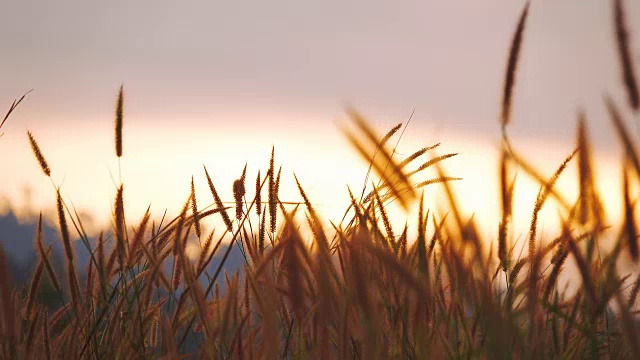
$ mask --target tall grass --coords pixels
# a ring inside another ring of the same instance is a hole
[[[500,122],[504,134],[499,169],[501,217],[497,239],[482,239],[472,219],[465,218],[449,182],[460,179],[446,175],[443,162],[454,154],[437,155],[434,151],[439,144],[426,147],[401,160],[387,144],[401,126],[379,136],[362,114],[349,109],[353,127],[343,133],[367,163],[377,183],[368,177],[358,199],[349,188],[351,203],[342,222],[329,224],[319,217],[299,178],[295,177],[301,203],[283,202],[278,195],[282,168],[276,173],[276,152],[273,148],[262,179],[258,174],[253,199],[245,187],[247,166],[228,192],[217,192],[207,168],[203,168],[212,197],[212,205],[199,210],[192,179],[189,196],[177,218],[156,225],[148,211],[135,226],[127,226],[123,185],[118,186],[114,203],[112,232],[101,234],[96,245],[85,244],[92,254],[84,285],[76,272],[68,218],[83,241],[87,239],[77,214],[68,210],[56,186],[58,221],[67,262],[66,283],[61,282],[49,258],[51,251],[43,246],[41,217],[35,241],[40,259],[28,290],[13,288],[5,254],[0,250],[0,348],[2,358],[32,357],[37,358],[311,358],[639,358],[640,348],[636,305],[640,276],[620,273],[619,264],[630,259],[637,267],[638,249],[633,184],[640,180],[637,147],[614,100],[606,96],[605,104],[626,155],[621,162],[624,218],[618,223],[607,223],[597,189],[585,114],[578,112],[576,148],[549,178],[539,172],[513,149],[505,129],[511,123],[517,65],[529,8],[528,2],[517,25],[507,62]],[[541,188],[533,207],[526,257],[515,254],[511,222],[516,169],[538,181]],[[638,108],[621,1],[615,1],[615,28],[630,109]],[[562,228],[547,243],[538,245],[537,216],[550,196],[559,202]],[[553,188],[570,161],[578,162],[579,198],[567,199]],[[418,201],[418,218],[406,220],[404,228],[394,228],[387,211],[392,202],[406,208]],[[449,201],[447,208],[427,209],[420,192],[425,186],[442,188]],[[63,303],[56,309],[48,308],[37,296],[45,274]],[[122,158],[123,87],[117,97],[115,124],[116,156]],[[246,262],[242,272],[228,275],[223,266],[234,246],[241,248]],[[52,173],[33,134],[27,133],[35,156],[47,178]],[[204,249],[196,261],[187,256],[186,246],[193,230]],[[205,234],[200,221],[219,215],[225,225]],[[234,195],[236,217],[232,219],[219,195]],[[439,176],[422,182],[414,179],[428,168],[435,168]],[[210,265],[215,256],[223,258],[216,268]],[[307,221],[309,231],[301,230],[301,218]],[[229,247],[221,246],[223,239],[231,239]],[[263,186],[268,195],[263,205]],[[571,263],[578,270],[567,272]],[[613,238],[608,247],[602,241]]]

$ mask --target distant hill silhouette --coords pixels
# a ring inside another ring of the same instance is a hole
[[[19,287],[23,286],[29,282],[38,260],[38,255],[35,248],[35,240],[37,225],[37,219],[29,219],[21,222],[12,211],[0,216],[0,244],[8,258],[13,283]],[[54,267],[59,271],[64,271],[64,251],[57,226],[49,223],[43,219],[43,240],[45,244],[52,246],[52,256]],[[82,241],[74,241],[76,267],[79,274],[83,278],[91,257],[87,248]],[[238,247],[234,246],[222,269],[231,274],[242,269],[245,263],[244,257]],[[207,270],[212,276],[219,265],[228,246],[221,246],[210,263]],[[170,256],[166,261],[163,268],[167,274],[171,274],[173,261]],[[96,248],[96,238],[89,238],[89,243],[92,249]],[[105,244],[106,250],[111,248],[111,240]],[[220,282],[220,288],[224,289],[224,282]],[[202,281],[207,280],[204,275]]]

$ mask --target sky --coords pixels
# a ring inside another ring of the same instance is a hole
[[[283,165],[283,200],[300,201],[292,180],[294,171],[314,203],[330,218],[340,217],[347,203],[346,185],[362,187],[366,167],[345,140],[338,127],[348,123],[344,107],[355,106],[381,134],[414,113],[397,149],[400,157],[425,146],[441,143],[438,153],[460,153],[445,163],[448,174],[465,178],[455,184],[468,215],[474,214],[487,230],[496,232],[498,204],[496,178],[500,129],[498,118],[507,52],[524,1],[501,0],[399,1],[187,1],[147,0],[110,2],[6,0],[0,18],[0,101],[8,106],[13,99],[34,88],[2,130],[0,164],[4,207],[27,216],[41,209],[50,212],[56,195],[50,180],[43,176],[29,148],[26,131],[32,131],[51,167],[54,184],[62,186],[62,194],[99,228],[108,221],[119,177],[125,184],[126,209],[136,218],[150,205],[156,216],[168,208],[175,213],[187,198],[192,174],[196,183],[199,202],[203,207],[211,203],[202,168],[204,163],[225,198],[231,200],[231,185],[248,162],[248,179],[254,179],[259,169],[265,175],[272,145],[276,150],[276,163]],[[609,94],[621,104],[625,99],[621,84],[611,14],[612,2],[599,0],[532,1],[516,80],[513,121],[508,130],[516,147],[549,176],[574,147],[577,109],[585,110],[599,166],[598,179],[611,214],[619,213],[619,147],[602,106],[602,95]],[[124,156],[118,165],[113,146],[113,114],[117,90],[123,83],[125,92]],[[538,187],[521,175],[516,211],[525,227]],[[634,63],[640,70],[640,25],[629,20]],[[629,19],[640,18],[640,2],[625,1]],[[561,179],[559,185],[566,194],[575,194],[575,183]],[[640,119],[625,112],[629,127]],[[438,205],[440,200],[431,197],[426,207]],[[437,188],[430,188],[427,195],[437,195]]]

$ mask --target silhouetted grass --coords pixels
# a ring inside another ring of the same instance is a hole
[[[177,218],[156,225],[149,210],[135,226],[128,229],[124,209],[124,185],[117,187],[113,212],[113,232],[101,234],[94,248],[86,243],[92,254],[83,286],[77,277],[68,224],[68,218],[82,239],[86,239],[78,215],[66,207],[56,186],[58,220],[67,262],[67,283],[62,285],[49,259],[50,249],[43,247],[41,218],[35,241],[40,260],[28,289],[15,289],[10,280],[5,253],[0,249],[0,348],[2,358],[181,358],[417,358],[637,358],[640,354],[636,301],[640,286],[640,275],[620,274],[618,265],[631,259],[637,271],[638,250],[634,187],[640,176],[636,146],[613,99],[604,99],[624,151],[620,206],[625,216],[617,223],[607,222],[597,190],[585,115],[578,111],[576,149],[547,177],[513,150],[505,129],[512,120],[513,85],[529,6],[528,2],[518,23],[508,58],[500,122],[504,134],[499,165],[501,219],[496,240],[481,237],[472,218],[466,218],[459,209],[466,199],[457,197],[448,182],[460,179],[446,175],[443,164],[452,154],[438,155],[432,151],[439,145],[427,146],[400,160],[387,144],[400,128],[400,124],[380,137],[361,113],[349,109],[353,129],[344,131],[349,142],[368,164],[378,182],[365,183],[360,199],[348,189],[351,203],[342,222],[329,224],[319,216],[298,177],[294,177],[301,201],[293,204],[279,199],[281,168],[276,175],[275,148],[261,178],[258,174],[253,200],[245,187],[247,165],[229,192],[218,193],[205,167],[204,171],[213,199],[211,206],[198,210],[193,179],[189,185],[190,194]],[[515,172],[521,170],[539,183],[540,191],[532,208],[527,254],[522,258],[514,252],[512,218]],[[538,247],[537,216],[550,196],[558,200],[561,229],[547,231],[548,241]],[[574,156],[578,165],[579,197],[568,200],[553,187]],[[45,272],[64,305],[51,314],[37,296]],[[420,200],[417,219],[406,219],[404,228],[395,228],[387,208],[396,201],[403,209],[413,205]],[[417,191],[425,186],[442,188],[449,205],[432,210]],[[243,271],[232,275],[223,270],[233,246],[241,247],[246,261]],[[122,157],[123,91],[120,87],[116,109],[116,156]],[[629,54],[620,1],[616,1],[616,29],[623,53]],[[195,259],[188,258],[186,248],[192,229],[204,251]],[[32,133],[27,133],[35,156],[46,177],[51,172]],[[224,225],[205,234],[201,222],[218,212]],[[219,195],[234,195],[236,215],[233,221]],[[417,176],[434,167],[438,177],[416,181]],[[630,61],[623,61],[624,74],[633,74]],[[215,255],[223,258],[214,270],[210,266]],[[261,190],[267,186],[268,200],[263,204]],[[576,273],[565,270],[568,264],[576,265]],[[428,154],[432,155],[413,169],[409,169]],[[108,240],[117,244],[110,249],[104,246]],[[299,225],[300,219],[306,219],[307,230]]]

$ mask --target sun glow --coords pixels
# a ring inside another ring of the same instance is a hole
[[[302,201],[293,176],[297,176],[307,195],[330,229],[329,220],[339,224],[349,204],[347,185],[357,196],[362,192],[367,166],[335,128],[322,128],[311,135],[307,133],[282,133],[257,126],[251,129],[238,128],[228,125],[211,124],[195,129],[180,127],[153,127],[151,119],[138,119],[129,123],[125,122],[124,155],[119,164],[114,153],[111,127],[83,126],[66,129],[49,128],[39,129],[34,133],[52,169],[52,181],[61,187],[63,196],[83,214],[84,224],[91,233],[110,227],[114,197],[120,180],[124,183],[125,211],[129,224],[136,224],[149,206],[154,218],[159,220],[166,210],[168,219],[175,217],[189,196],[189,184],[193,175],[199,209],[205,208],[213,203],[204,174],[205,165],[223,201],[233,207],[232,184],[247,163],[247,201],[251,201],[255,193],[255,180],[259,170],[263,180],[267,172],[272,145],[275,149],[276,167],[282,166],[281,201],[293,203]],[[447,175],[463,178],[450,183],[465,217],[474,217],[485,240],[495,240],[500,218],[499,191],[497,184],[498,153],[496,144],[476,139],[448,137],[438,149],[438,154],[453,152],[460,154],[442,162]],[[12,208],[23,216],[32,216],[41,209],[54,221],[53,203],[56,194],[50,181],[43,176],[31,154],[26,140],[16,135],[2,139],[2,146],[15,149],[16,156],[0,159],[4,168],[21,169],[5,177],[5,188],[12,195],[8,197]],[[528,230],[535,200],[540,186],[523,171],[517,170],[514,203],[513,233],[515,237],[525,236]],[[596,157],[595,162],[597,182],[609,221],[617,221],[620,217],[619,170],[610,157]],[[550,146],[541,147],[534,143],[525,143],[517,148],[524,154],[536,154],[528,159],[546,176],[550,176],[571,150]],[[426,208],[439,218],[448,211],[448,203],[443,193],[441,184],[433,184],[424,188]],[[576,169],[572,163],[558,181],[556,189],[572,203],[577,199]],[[424,143],[418,130],[409,130],[404,136],[397,151],[400,160],[419,148],[436,143]],[[559,228],[558,207],[551,199],[541,212],[539,221],[541,232]],[[397,233],[403,228],[408,214],[393,203],[388,210]],[[417,182],[437,177],[436,171],[431,169],[411,180]],[[215,215],[204,221],[204,226],[209,229],[220,225],[219,217]],[[409,207],[410,219],[416,219],[418,202]],[[26,185],[30,189],[28,195],[19,195]],[[431,158],[435,153],[426,153],[422,159]],[[370,191],[371,181],[378,180],[373,176],[367,184]],[[270,124],[268,117],[262,124]],[[262,197],[267,198],[265,188]]]

